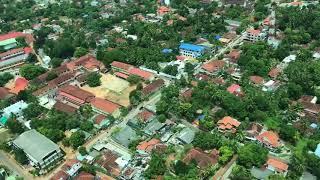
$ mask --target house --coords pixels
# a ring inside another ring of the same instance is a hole
[[[251,82],[255,85],[261,85],[265,82],[264,81],[263,77],[259,76],[251,76],[249,77]]]
[[[282,70],[278,68],[274,68],[270,70],[268,74],[268,76],[274,79],[278,77],[280,75],[281,71]]]
[[[128,74],[129,69],[133,68],[135,66],[132,66],[132,65],[117,61],[113,61],[110,65],[111,65],[112,70],[116,72],[122,72],[126,74]]]
[[[245,40],[253,42],[262,41],[264,41],[265,40],[267,36],[266,33],[265,33],[260,30],[251,29],[247,30],[244,38]]]
[[[12,49],[0,54],[0,70],[3,70],[11,68],[22,65],[32,51],[32,49],[28,47],[24,47],[26,48],[20,48]]]
[[[284,162],[278,159],[273,157],[269,157],[265,165],[266,169],[270,170],[277,174],[280,174],[286,176],[286,175],[288,171],[288,164],[287,164]]]
[[[83,69],[90,72],[95,72],[100,71],[104,69],[106,69],[105,68],[104,64],[100,61],[99,61],[94,57],[92,55],[88,54],[66,64],[67,68],[73,71],[76,70]]]
[[[56,99],[62,102],[63,103],[70,105],[78,109],[81,106],[87,103],[90,103],[92,99],[93,100],[95,96],[91,93],[74,86],[70,85],[68,85],[61,87],[58,91],[58,95]]]
[[[121,157],[116,153],[115,152],[108,149],[103,151],[102,155],[96,162],[98,165],[106,170],[112,175],[116,177],[120,176],[122,168],[124,168],[125,164],[129,163],[127,162],[126,161],[124,165],[123,165]]]
[[[115,74],[117,76],[123,79],[127,79],[130,75],[134,75],[139,77],[143,79],[143,80],[147,80],[151,81],[155,78],[153,74],[144,70],[137,68],[129,64],[124,63],[122,62],[114,61],[111,63],[111,67]]]
[[[153,119],[153,120],[149,122],[143,130],[145,133],[149,135],[153,135],[160,131],[161,129],[165,127],[165,124],[164,124],[160,122],[156,119]]]
[[[5,50],[11,49],[17,46],[17,43],[16,38],[24,38],[27,44],[31,45],[33,43],[34,39],[31,34],[24,33],[20,32],[11,32],[7,34],[4,34],[0,35],[0,47],[1,47]]]
[[[242,96],[243,95],[243,91],[242,93],[240,85],[236,84],[231,84],[233,85],[230,85],[227,89],[228,92],[235,95],[236,96]]]
[[[261,124],[253,122],[252,124],[251,122],[247,130],[246,131],[246,138],[252,140],[256,140],[256,136],[257,136],[262,132],[263,128],[263,126]]]
[[[101,129],[108,126],[110,123],[109,119],[104,115],[100,114],[98,115],[95,117],[94,116],[93,122],[94,120],[93,124],[94,122],[94,127],[98,128],[96,129]]]
[[[179,142],[183,144],[190,144],[194,139],[195,135],[195,131],[193,129],[189,128],[185,127],[187,128],[185,128],[181,131],[180,131],[176,137]]]
[[[93,98],[90,102],[93,111],[106,116],[111,115],[115,117],[119,117],[120,115],[120,108],[121,106],[108,100],[102,99],[103,98],[99,98],[95,97],[97,98]]]
[[[314,154],[320,158],[320,142],[317,146],[316,150],[315,150]]]
[[[60,170],[58,172],[53,175],[50,179],[51,180],[67,180],[71,177],[65,172],[66,171]]]
[[[279,138],[278,134],[274,133],[276,132],[270,131],[265,131],[263,132],[257,136],[256,137],[257,141],[261,143],[263,145],[271,150],[275,149],[281,146],[280,138]]]
[[[219,151],[215,149],[211,150],[211,152],[210,153],[206,153],[200,149],[198,148],[191,148],[193,149],[189,150],[185,157],[183,158],[183,162],[187,164],[188,164],[193,161],[195,161],[196,162],[198,167],[202,169],[204,169],[210,166],[212,166],[218,163],[219,155]]]
[[[211,60],[213,61],[209,61],[209,62],[202,65],[201,70],[206,73],[210,75],[217,75],[219,71],[223,70],[223,69],[225,65],[225,61],[221,60]]]
[[[241,54],[239,50],[235,49],[233,49],[233,51],[232,49],[228,55],[228,57],[229,57],[231,62],[233,63],[237,63],[238,59],[239,59]]]
[[[149,96],[154,93],[158,91],[163,87],[165,86],[165,81],[162,79],[158,79],[154,81],[149,84],[142,89],[142,94],[145,96]]]
[[[140,142],[136,149],[137,149],[137,152],[140,153],[144,154],[145,153],[151,153],[152,151],[163,152],[167,147],[167,145],[161,143],[159,139],[152,139],[148,141],[144,141]]]
[[[143,122],[147,122],[153,118],[154,117],[154,113],[146,109],[143,110],[143,111],[138,114],[138,119],[142,121]]]
[[[179,51],[180,55],[181,55],[189,57],[196,58],[201,56],[205,54],[206,48],[204,46],[196,45],[188,43],[181,43],[179,47]]]
[[[317,98],[316,96],[312,96],[304,95],[297,101],[303,106],[304,110],[304,114],[308,117],[317,120],[320,112],[320,104],[317,104],[318,99]]]
[[[241,122],[240,122],[237,120],[229,116],[227,116],[217,122],[219,131],[224,132],[230,132],[235,133],[238,127],[240,126]]]
[[[118,132],[112,135],[112,138],[117,142],[122,145],[126,147],[128,147],[131,142],[133,142],[133,141],[138,139],[138,136],[136,132],[131,128],[132,127],[126,126],[123,128]]]
[[[171,10],[169,7],[164,6],[160,6],[157,10],[157,14],[160,16],[162,16],[169,13]]]
[[[276,90],[280,85],[280,81],[269,80],[269,81],[263,84],[262,90],[267,92],[271,92]]]
[[[13,141],[13,146],[20,149],[25,153],[29,160],[32,166],[42,169],[52,165],[55,162],[63,156],[59,146],[43,135],[35,130],[36,129],[32,129],[21,134]]]
[[[62,175],[62,177],[65,177],[66,174],[68,178],[67,179],[75,177],[79,172],[81,167],[82,167],[82,166],[81,162],[75,159],[70,159],[72,160],[67,160],[65,164],[62,166],[60,171],[58,171],[58,173],[54,176]],[[53,178],[55,177],[51,178],[53,180],[60,179],[58,178]]]
[[[142,70],[138,68],[133,67],[135,68],[130,68],[128,71],[129,74],[131,75],[135,75],[143,79],[143,80],[147,80],[150,81],[154,80],[155,77],[154,76],[152,73]]]
[[[20,91],[22,91],[26,89],[29,83],[30,82],[23,77],[18,77],[15,81],[14,87],[10,90],[10,92],[17,95]]]
[[[21,101],[19,101],[3,109],[2,110],[1,122],[5,122],[10,119],[12,115],[17,118],[21,117],[23,114],[23,110],[27,108],[28,106],[27,102],[26,104],[22,99]],[[4,123],[3,125],[5,125]]]
[[[76,180],[95,180],[95,176],[89,173],[83,171],[78,174],[80,175],[78,175],[73,179]]]
[[[183,100],[187,101],[191,100],[193,90],[190,88],[186,89],[183,93],[182,92],[180,96]]]
[[[67,104],[63,103],[59,101],[55,101],[57,102],[53,105],[53,108],[57,110],[58,111],[64,112],[70,114],[75,114],[77,110],[78,109],[74,107]]]

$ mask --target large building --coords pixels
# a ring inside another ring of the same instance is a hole
[[[204,55],[205,51],[206,51],[206,47],[198,45],[191,44],[187,43],[181,43],[179,47],[179,48],[180,55],[186,56],[194,58],[200,57],[200,56]]]
[[[20,48],[12,49],[0,54],[0,70],[7,69],[15,66],[22,65],[32,51],[32,49],[28,47],[24,47],[26,48]]]
[[[58,100],[65,104],[67,104],[76,108],[78,108],[83,105],[91,102],[95,97],[92,93],[86,91],[79,88],[75,86],[69,85],[68,85],[61,87],[58,91],[57,101]]]
[[[93,111],[107,116],[107,115],[111,115],[115,117],[119,117],[120,115],[120,108],[121,106],[117,104],[107,100],[99,98],[95,98],[91,101],[91,105],[93,109]]]
[[[32,129],[23,133],[19,136],[13,141],[13,145],[17,148],[23,150],[30,162],[32,166],[42,169],[47,167],[59,159],[63,156],[59,147],[59,146],[43,135],[36,131],[37,130]]]
[[[260,30],[250,29],[246,31],[245,38],[244,38],[245,40],[253,42],[262,41],[266,40],[267,36],[268,35]]]

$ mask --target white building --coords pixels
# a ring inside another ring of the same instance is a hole
[[[16,103],[11,105],[7,107],[2,110],[3,114],[2,115],[3,117],[10,118],[12,114],[18,117],[22,116],[23,114],[23,110],[27,108],[28,106],[28,104],[21,100],[21,101],[16,102]]]
[[[267,35],[266,33],[261,31],[261,30],[250,29],[246,31],[244,39],[252,42],[263,41],[266,39]]]

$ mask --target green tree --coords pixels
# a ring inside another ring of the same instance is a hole
[[[163,70],[163,72],[170,75],[175,76],[178,74],[178,67],[174,65],[167,65]]]
[[[10,131],[12,133],[16,134],[20,134],[24,132],[25,131],[24,127],[21,123],[14,119],[11,118],[7,121],[6,126]]]
[[[50,61],[50,65],[54,68],[56,68],[60,66],[63,62],[64,61],[60,58],[54,58]]]
[[[219,163],[223,164],[223,165],[227,163],[232,157],[234,152],[233,151],[230,147],[226,146],[223,146],[219,148],[220,155],[219,159]]]
[[[96,72],[93,72],[88,75],[86,80],[88,85],[91,87],[96,87],[101,85],[101,79],[100,81],[101,76],[100,74]]]
[[[194,139],[192,143],[195,146],[200,148],[204,150],[209,150],[215,148],[220,148],[222,144],[222,138],[219,134],[215,133],[205,132],[200,132],[196,134]]]
[[[87,154],[88,154],[88,153],[85,147],[81,146],[78,148],[79,153],[83,156]]]
[[[232,180],[245,180],[254,179],[251,174],[249,170],[244,167],[240,165],[235,165],[237,166],[233,167],[232,172],[230,178]]]
[[[260,145],[253,143],[248,143],[250,144],[246,144],[242,147],[240,149],[238,153],[238,164],[243,166],[247,168],[251,168],[253,166],[259,167],[264,163],[266,162],[268,151]]]
[[[180,160],[179,160],[175,162],[173,166],[173,167],[175,174],[180,176],[183,175],[187,174],[189,170],[189,166],[182,161]]]
[[[23,150],[19,149],[15,149],[14,152],[14,156],[17,162],[18,162],[23,165],[29,164],[28,163],[29,161]]]
[[[78,131],[74,133],[70,136],[69,141],[71,146],[75,149],[77,149],[77,148],[85,143],[85,135],[82,131]]]
[[[150,179],[155,177],[159,175],[163,175],[165,173],[166,169],[165,159],[160,155],[155,153],[154,152],[151,156],[151,160],[150,160],[148,169],[146,170],[144,176]]]
[[[51,71],[50,71],[47,76],[46,79],[46,81],[49,81],[54,79],[58,77],[58,76],[55,72]]]
[[[131,85],[138,84],[141,80],[142,79],[138,76],[134,75],[130,75],[127,79],[127,80]]]
[[[76,49],[74,53],[74,57],[78,57],[76,58],[86,55],[88,52],[88,50],[82,47],[80,47]]]
[[[90,131],[94,128],[93,123],[87,120],[87,121],[82,122],[80,125],[80,129],[84,131]]]
[[[43,67],[35,65],[29,64],[25,64],[27,65],[23,65],[19,70],[19,71],[21,75],[22,76],[29,80],[33,80],[34,79],[38,76],[46,72],[46,71]]]
[[[0,75],[0,87],[6,86],[4,85],[7,84],[10,80],[14,78],[15,77],[11,74],[7,72],[6,72]]]

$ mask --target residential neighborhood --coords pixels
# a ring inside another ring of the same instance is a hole
[[[320,33],[320,6],[318,1],[280,0],[154,0],[2,0],[0,7],[0,179],[17,180],[21,179],[30,180],[155,180],[189,179],[236,180],[315,180],[320,179]]]

